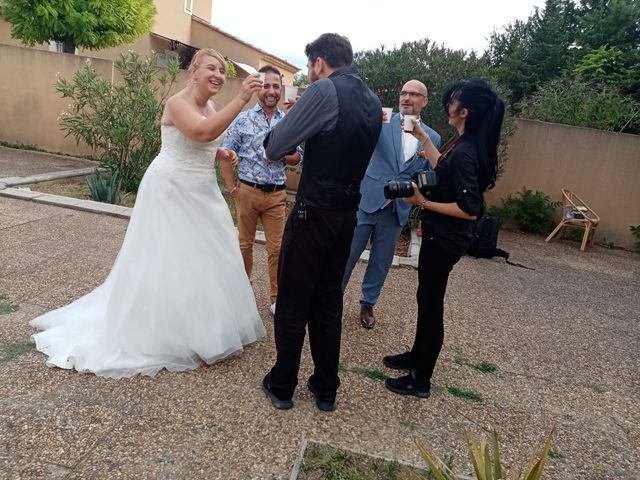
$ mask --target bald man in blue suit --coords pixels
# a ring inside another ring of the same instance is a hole
[[[426,86],[418,80],[410,80],[403,86],[399,101],[399,113],[393,114],[389,123],[384,123],[375,149],[360,187],[360,192],[362,196],[357,214],[357,224],[352,241],[350,255],[345,270],[342,286],[345,291],[353,269],[370,239],[371,247],[368,263],[362,284],[360,322],[364,328],[372,329],[376,321],[373,311],[394,256],[395,246],[403,227],[407,221],[411,206],[401,199],[389,200],[384,197],[383,190],[389,180],[411,180],[412,175],[417,171],[431,168],[427,158],[420,155],[422,148],[413,134],[403,132],[402,126],[404,115],[418,115],[428,104],[428,92]],[[421,126],[428,134],[436,147],[439,148],[441,136],[421,121]]]

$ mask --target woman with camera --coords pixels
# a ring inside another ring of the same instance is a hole
[[[459,134],[440,154],[418,122],[414,122],[413,134],[421,143],[437,175],[437,185],[430,189],[426,197],[414,183],[414,194],[404,201],[421,207],[422,243],[419,256],[417,300],[418,306],[417,326],[413,348],[408,352],[384,357],[383,362],[389,368],[409,371],[408,375],[386,380],[386,387],[395,393],[426,398],[430,397],[431,377],[443,343],[444,333],[443,315],[445,294],[450,272],[467,249],[471,239],[473,221],[483,212],[483,192],[494,186],[497,174],[497,150],[505,105],[488,83],[482,80],[459,81],[448,87],[443,95],[443,105],[450,124]]]

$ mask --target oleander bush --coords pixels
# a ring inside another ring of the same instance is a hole
[[[74,73],[72,79],[57,78],[56,90],[71,101],[66,111],[62,113],[59,120],[62,129],[75,138],[78,143],[83,142],[95,151],[102,168],[117,175],[123,192],[135,192],[148,166],[160,150],[160,120],[165,102],[179,70],[177,59],[170,59],[166,69],[157,68],[155,54],[142,59],[136,52],[129,51],[121,54],[113,64],[121,81],[115,82],[102,78],[89,61]]]

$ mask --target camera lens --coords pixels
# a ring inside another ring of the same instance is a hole
[[[392,199],[397,198],[397,182],[391,181],[386,185],[385,185],[383,189],[384,191],[384,197],[388,199]]]
[[[385,198],[390,199],[408,197],[412,196],[414,192],[413,187],[410,181],[392,181],[394,180],[388,182],[388,184],[384,186],[384,194]]]

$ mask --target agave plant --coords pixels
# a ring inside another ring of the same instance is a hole
[[[501,463],[499,442],[497,432],[493,430],[491,445],[490,447],[484,439],[478,441],[471,432],[466,432],[465,437],[470,453],[476,480],[504,480],[508,478],[512,480],[540,480],[545,463],[550,450],[553,431],[553,428],[547,437],[540,458],[531,460],[524,469],[515,471],[508,477],[504,474]],[[417,472],[413,472],[417,479],[424,480],[431,478],[438,480],[473,480],[474,477],[454,474],[451,468],[440,459],[432,455],[420,442],[416,442],[422,457],[429,467],[431,477],[427,477]]]
[[[87,179],[91,197],[93,200],[105,203],[116,204],[120,203],[121,198],[120,183],[118,172],[107,172],[103,175],[97,168],[92,175]]]

